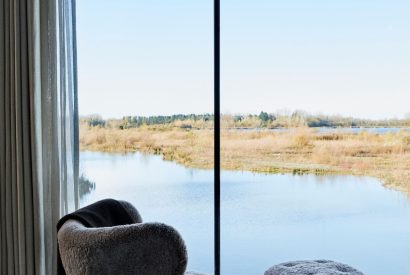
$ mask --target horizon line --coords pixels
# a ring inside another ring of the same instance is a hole
[[[376,121],[385,120],[410,120],[410,112],[405,113],[400,117],[398,116],[381,118],[357,117],[348,115],[338,114],[328,114],[320,112],[314,113],[301,110],[280,110],[272,112],[262,110],[258,113],[243,113],[237,112],[233,113],[229,112],[221,113],[221,116],[258,116],[263,112],[270,115],[285,116],[292,116],[292,114],[297,113],[301,114],[306,117],[335,117],[347,119],[364,120]],[[122,119],[126,117],[165,117],[182,115],[183,116],[196,115],[198,116],[213,115],[213,112],[190,113],[188,112],[186,113],[157,114],[153,115],[136,115],[138,114],[130,115],[124,115],[120,117],[108,117],[98,113],[88,114],[80,114],[79,117],[82,118],[97,116],[105,120],[115,120]]]

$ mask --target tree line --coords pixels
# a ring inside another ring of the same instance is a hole
[[[241,114],[233,115],[225,114],[221,116],[221,125],[225,128],[284,128],[299,127],[303,126],[308,127],[370,127],[410,127],[410,118],[402,119],[384,119],[380,120],[364,119],[360,119],[351,117],[320,115],[313,115],[303,111],[269,113],[262,110],[259,114]],[[155,116],[125,116],[120,119],[111,119],[105,120],[99,115],[92,115],[81,118],[81,123],[90,127],[117,128],[121,129],[136,128],[143,126],[168,125],[183,128],[212,128],[214,116],[211,114],[176,114],[167,116],[163,115]]]

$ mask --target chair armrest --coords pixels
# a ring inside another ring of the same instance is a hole
[[[68,220],[58,232],[58,239],[61,258],[67,275],[74,274],[134,274],[149,275],[153,274],[164,275],[168,275],[183,274],[186,268],[187,262],[187,254],[185,244],[177,231],[171,227],[167,225],[159,223],[144,223],[111,227],[99,228],[87,228],[77,221]]]

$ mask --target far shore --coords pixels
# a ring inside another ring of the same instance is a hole
[[[223,129],[221,137],[221,169],[273,173],[312,174],[318,175],[341,174],[376,177],[387,187],[402,191],[410,196],[410,131],[403,130],[393,133],[386,133],[380,134],[363,131],[357,134],[340,132],[322,133],[306,127],[299,127],[283,132],[264,130],[234,131]],[[80,150],[108,152],[141,152],[161,155],[163,159],[173,161],[188,167],[209,169],[213,167],[213,131],[208,129],[183,129],[179,127],[172,127],[160,126],[123,129],[92,127],[82,124],[80,134]]]

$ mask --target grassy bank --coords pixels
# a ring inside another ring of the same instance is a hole
[[[406,131],[395,133],[377,134],[362,132],[358,134],[344,133],[318,133],[310,128],[296,128],[285,132],[274,132],[266,130],[243,131],[227,130],[222,132],[221,148],[222,168],[229,170],[241,170],[270,173],[321,174],[345,174],[371,176],[382,180],[385,185],[405,192],[410,195],[410,133]],[[137,151],[162,155],[164,159],[175,161],[186,166],[200,168],[211,168],[213,164],[213,130],[205,129],[197,130],[163,126],[150,127],[146,126],[121,130],[122,129],[93,127],[82,124],[80,134],[81,150],[116,152],[133,152]]]

